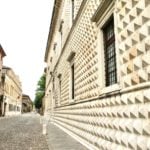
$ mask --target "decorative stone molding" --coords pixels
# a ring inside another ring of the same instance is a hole
[[[67,59],[68,63],[69,62],[74,58],[75,54],[75,52],[71,52]]]
[[[94,14],[91,19],[93,22],[98,22],[100,18],[101,18],[103,14],[110,5],[113,6],[114,6],[115,2],[115,0],[102,0],[98,8]]]

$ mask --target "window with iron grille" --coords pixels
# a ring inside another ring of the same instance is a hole
[[[74,64],[72,64],[71,69],[71,87],[72,85],[71,90],[71,98],[74,99]]]
[[[75,53],[73,50],[69,55],[67,59],[68,63],[69,61],[70,67],[70,102],[73,102],[75,97],[75,90],[74,92],[75,88],[75,80],[74,82],[75,78],[75,66],[74,61]]]
[[[54,45],[53,49],[56,54],[57,43],[54,43]]]
[[[72,0],[72,23],[74,20],[74,0]]]
[[[59,33],[60,31],[60,43],[62,49],[62,47],[63,35],[63,25],[64,21],[62,20],[60,24]]]
[[[103,29],[104,39],[105,55],[105,65],[106,85],[107,86],[115,84],[117,82],[117,78],[116,63],[116,58],[115,47],[115,43],[114,26],[114,21],[112,17],[106,24]]]
[[[61,76],[63,75],[59,74],[58,76],[59,88],[59,105],[60,103],[61,98],[61,94],[62,82],[62,77]]]

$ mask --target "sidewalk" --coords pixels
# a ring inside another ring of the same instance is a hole
[[[53,124],[49,122],[47,128],[47,141],[49,146],[49,150],[88,150],[88,149],[73,138],[58,127]]]

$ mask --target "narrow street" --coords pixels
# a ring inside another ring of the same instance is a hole
[[[46,141],[46,137],[43,135],[42,134],[42,124],[40,124],[40,116],[36,114],[32,113],[31,114],[27,114],[18,116],[2,118],[0,118],[0,150],[48,150],[48,146]]]

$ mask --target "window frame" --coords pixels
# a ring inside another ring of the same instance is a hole
[[[71,0],[71,15],[72,23],[74,22],[75,12],[75,8],[74,10],[75,6],[75,0]]]
[[[59,85],[58,89],[59,87],[59,92],[58,105],[59,107],[61,104],[61,98],[62,84],[62,74],[58,74],[58,87]]]
[[[53,94],[52,95],[53,107],[57,106],[56,105],[56,100],[55,93],[56,95],[55,91],[56,93],[55,89],[56,91],[55,87],[56,89],[55,82],[55,77],[53,77],[52,82],[52,92]]]
[[[105,86],[107,87],[117,83],[117,66],[116,62],[117,64],[116,57],[116,48],[114,27],[114,18],[115,17],[111,16],[102,28],[103,33],[104,49],[104,53],[105,69]]]
[[[113,15],[114,19],[114,26],[115,38],[117,34],[117,15],[115,9],[115,0],[112,1],[104,1],[104,3],[101,3],[101,4],[93,16],[91,17],[91,21],[95,22],[96,27],[97,25],[98,39],[96,40],[101,41],[96,43],[98,43],[97,47],[98,59],[99,57],[98,65],[100,66],[98,70],[100,75],[98,78],[99,82],[99,95],[107,94],[121,90],[122,85],[120,83],[120,70],[117,68],[120,68],[118,44],[117,39],[118,41],[117,37],[115,42],[116,52],[116,59],[117,77],[117,83],[109,86],[106,86],[105,79],[105,65],[101,65],[104,64],[105,64],[104,46],[103,33],[103,28],[104,26],[109,20]]]
[[[77,54],[73,51],[71,52],[70,53],[68,57],[67,58],[68,63],[69,61],[70,71],[70,75],[69,80],[70,84],[69,93],[69,99],[70,99],[69,103],[71,103],[75,101],[75,60],[74,62],[75,58],[75,54]],[[73,66],[73,71],[72,69]]]
[[[75,96],[75,77],[74,79],[75,73],[74,75],[75,71],[75,68],[74,61],[71,65],[71,99],[74,100]]]
[[[53,48],[54,53],[56,53],[57,43],[55,41]]]
[[[59,26],[60,39],[60,47],[62,50],[63,40],[63,26],[64,22],[65,21],[61,20],[60,27]]]

